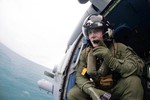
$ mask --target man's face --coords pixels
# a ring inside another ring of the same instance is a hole
[[[88,34],[90,40],[94,48],[99,46],[100,44],[99,45],[100,41],[103,41],[103,37],[102,30],[100,29],[93,29],[89,31]]]

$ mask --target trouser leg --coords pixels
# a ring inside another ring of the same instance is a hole
[[[69,100],[92,100],[89,95],[88,95],[80,90],[78,86],[75,85],[68,93],[67,95],[68,99]]]
[[[111,91],[114,97],[119,97],[116,99],[123,100],[143,100],[143,89],[140,78],[136,76],[129,76],[129,77],[121,79],[118,83]]]

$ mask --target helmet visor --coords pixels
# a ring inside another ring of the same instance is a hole
[[[102,31],[103,29],[103,24],[99,22],[95,22],[93,23],[87,23],[84,25],[82,30],[83,30],[84,37],[85,35],[87,39],[89,35],[89,34],[93,33],[91,32]]]
[[[93,22],[89,20],[84,26],[85,28],[89,29],[93,29],[98,28],[103,26],[104,25],[100,22]]]

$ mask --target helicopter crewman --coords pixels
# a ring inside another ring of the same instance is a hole
[[[71,89],[67,95],[68,99],[69,100],[123,100],[142,100],[143,98],[143,88],[141,82],[140,77],[142,74],[144,63],[133,50],[129,47],[121,43],[116,43],[113,38],[113,29],[111,25],[102,15],[97,14],[93,14],[89,16],[84,20],[82,28],[82,32],[84,36],[87,40],[88,41],[87,46],[81,53],[77,68],[76,77],[76,82],[75,86]]]

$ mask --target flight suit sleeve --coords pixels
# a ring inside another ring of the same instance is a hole
[[[85,51],[86,53],[86,49],[84,49],[81,54],[80,57],[77,68],[76,79],[76,83],[79,88],[86,93],[87,93],[87,88],[91,87],[95,87],[94,86],[93,82],[92,82],[85,76],[81,74],[83,70],[87,65]]]
[[[126,46],[122,44],[118,44],[123,46],[118,46],[118,50],[116,56],[117,56],[119,57],[114,57],[111,55],[106,55],[104,59],[104,63],[113,71],[117,71],[122,77],[127,77],[134,74],[135,75],[141,76],[143,70],[144,64],[144,63],[131,48]]]

